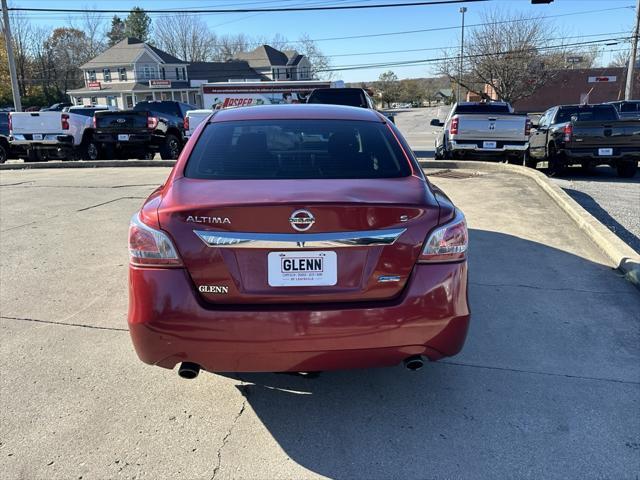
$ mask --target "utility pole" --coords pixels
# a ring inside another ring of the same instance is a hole
[[[464,27],[465,15],[467,8],[462,6],[458,11],[462,14],[461,35],[460,54],[458,84],[457,88],[456,101],[459,103],[461,100],[460,95],[461,97],[461,85],[463,69],[464,42]]]
[[[633,96],[633,91],[634,71],[635,67],[638,42],[638,38],[640,26],[640,0],[638,0],[636,8],[636,22],[633,36],[631,44],[631,48],[627,68],[627,75],[625,93],[625,100],[631,100]]]
[[[18,86],[15,61],[13,49],[7,3],[7,0],[1,0],[2,7],[3,23],[4,25],[3,30],[5,38],[8,59],[11,81],[13,98],[15,111],[19,113],[22,109],[20,94]]]

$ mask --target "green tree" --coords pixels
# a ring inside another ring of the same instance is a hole
[[[150,39],[151,19],[147,13],[141,7],[134,7],[130,12],[124,22],[125,26],[125,36],[130,37],[134,37],[146,42]]]
[[[111,28],[106,35],[108,39],[108,43],[109,47],[113,46],[120,41],[125,37],[125,23],[118,15],[114,15],[111,22]]]
[[[379,96],[383,104],[390,106],[391,103],[398,101],[401,92],[400,89],[400,84],[397,75],[392,71],[388,71],[381,74],[376,84]]]

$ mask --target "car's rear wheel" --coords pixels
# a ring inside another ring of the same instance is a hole
[[[630,178],[634,177],[638,169],[638,162],[634,160],[634,161],[623,162],[619,162],[616,167],[617,175],[622,178]]]
[[[167,135],[163,144],[160,149],[160,155],[163,160],[172,160],[177,159],[179,155],[181,150],[181,146],[180,141],[175,135],[171,134]]]
[[[525,151],[524,161],[524,165],[529,168],[536,169],[537,167],[537,163],[538,163],[536,159],[531,157],[529,151]]]
[[[0,164],[2,164],[6,162],[8,154],[7,155],[7,150],[5,146],[6,145],[0,144]]]
[[[80,159],[92,161],[101,160],[102,158],[102,152],[100,147],[98,143],[94,141],[92,137],[86,139],[82,144],[79,151],[79,155]]]
[[[561,155],[558,154],[553,144],[550,144],[548,148],[548,154],[547,158],[548,164],[548,175],[551,177],[557,177],[562,175],[566,170],[566,166]]]

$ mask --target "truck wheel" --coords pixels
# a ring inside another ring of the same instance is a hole
[[[44,161],[43,157],[42,156],[38,151],[32,149],[28,149],[27,155],[24,161],[29,163],[34,162]]]
[[[81,159],[93,161],[102,159],[102,152],[99,144],[94,141],[93,138],[87,138],[83,143],[80,148],[80,156],[84,158]]]
[[[557,177],[562,175],[566,171],[566,166],[561,156],[557,153],[553,144],[548,147],[548,155],[547,159],[548,163],[548,176],[553,177]]]
[[[177,159],[179,155],[181,150],[181,146],[180,141],[175,135],[170,134],[166,136],[166,137],[164,142],[160,148],[160,155],[163,160],[172,160]]]
[[[538,163],[536,159],[531,157],[529,152],[527,150],[524,155],[524,165],[529,168],[536,169],[537,167],[537,163]]]
[[[7,150],[5,146],[1,144],[0,145],[0,164],[2,164],[6,162],[7,158]]]
[[[625,178],[630,178],[634,177],[638,169],[638,164],[635,160],[633,161],[623,162],[619,162],[616,166],[617,173],[618,177]]]

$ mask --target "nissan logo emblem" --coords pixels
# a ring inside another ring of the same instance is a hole
[[[305,210],[296,210],[290,215],[289,221],[293,229],[303,232],[308,230],[312,227],[315,222],[315,218],[309,211]]]

